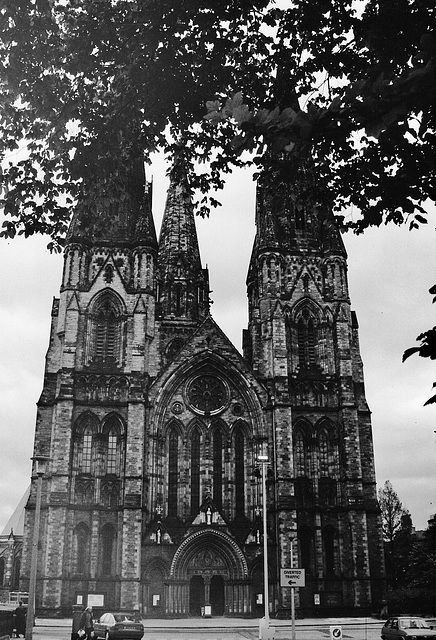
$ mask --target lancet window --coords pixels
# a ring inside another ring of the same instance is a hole
[[[74,530],[73,535],[72,564],[74,573],[82,575],[86,574],[89,567],[90,545],[90,533],[89,529],[85,524],[81,523]]]
[[[218,426],[214,429],[213,438],[213,499],[215,504],[218,509],[222,508],[223,471],[223,436],[221,428]]]
[[[92,413],[87,413],[80,417],[75,426],[74,435],[74,452],[73,465],[75,474],[84,474],[89,475],[94,473],[95,454],[95,448],[96,436],[98,429],[98,419]]]
[[[194,515],[198,512],[200,505],[200,431],[196,426],[191,436],[191,483],[191,514]]]
[[[235,468],[235,500],[236,514],[239,515],[244,514],[245,510],[245,441],[244,434],[240,426],[236,431],[234,436]]]
[[[115,561],[115,532],[114,528],[111,524],[107,524],[101,529],[99,539],[99,563],[101,574],[104,576],[112,575],[114,573]]]
[[[91,323],[89,339],[89,362],[98,364],[118,366],[121,364],[122,348],[122,341],[123,317],[121,303],[114,293],[109,292],[98,297],[94,302],[91,308],[90,319]]]
[[[179,473],[178,462],[179,457],[178,453],[179,441],[179,437],[176,429],[173,427],[170,431],[168,439],[168,516],[177,517],[178,507],[178,477]]]

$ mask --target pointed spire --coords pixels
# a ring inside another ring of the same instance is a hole
[[[162,317],[175,317],[191,320],[202,319],[208,315],[209,307],[209,286],[207,269],[202,269],[196,229],[192,199],[182,152],[177,154],[170,172],[170,184],[159,238],[158,251],[158,268],[160,288],[160,305]]]

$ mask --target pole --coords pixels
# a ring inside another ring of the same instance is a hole
[[[265,628],[269,630],[269,601],[268,578],[268,564],[267,531],[267,520],[266,497],[266,462],[262,461],[262,483],[263,505],[263,544],[264,566],[264,596],[265,618]]]
[[[291,619],[292,625],[291,640],[295,640],[296,637],[295,632],[295,587],[291,587]],[[291,557],[290,561],[291,569],[293,569],[294,565],[293,552],[294,554],[294,542],[297,540],[294,537],[291,542]]]
[[[25,640],[32,640],[34,619],[35,615],[35,598],[36,588],[37,564],[40,520],[41,505],[42,483],[43,471],[37,470],[37,489],[35,513],[33,534],[33,538],[31,558],[31,563],[28,598],[28,604],[25,635]]]

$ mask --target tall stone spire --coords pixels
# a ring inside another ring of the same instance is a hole
[[[176,157],[170,176],[170,182],[158,245],[158,259],[159,307],[161,319],[174,319],[179,321],[196,322],[203,320],[209,314],[209,283],[207,269],[202,269],[191,194],[182,158]]]

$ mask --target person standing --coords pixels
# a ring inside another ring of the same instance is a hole
[[[21,635],[25,636],[26,626],[26,620],[27,610],[22,601],[20,601],[18,606],[15,610],[15,622],[16,636],[18,639]]]
[[[93,635],[93,623],[92,608],[88,606],[84,610],[81,616],[80,622],[80,626],[79,628],[84,630],[86,634],[84,640],[91,640]]]

